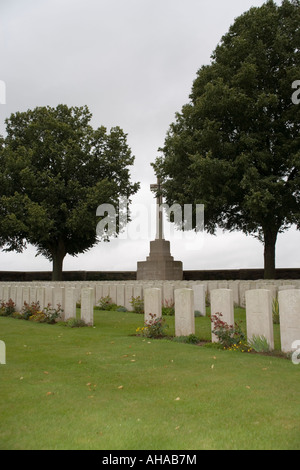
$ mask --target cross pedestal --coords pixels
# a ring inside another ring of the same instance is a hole
[[[161,206],[162,204],[161,184],[158,178],[157,184],[149,186],[151,190],[156,192],[156,239],[150,242],[150,253],[145,262],[137,262],[137,280],[182,280],[183,276],[182,261],[175,261],[170,252],[170,242],[164,239],[163,230],[163,215]]]

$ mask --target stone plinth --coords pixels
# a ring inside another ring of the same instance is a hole
[[[182,280],[183,276],[182,261],[174,261],[174,259],[170,253],[170,242],[163,239],[157,239],[150,242],[150,254],[144,262],[137,262],[137,280]]]

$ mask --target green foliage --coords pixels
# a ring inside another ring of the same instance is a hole
[[[96,234],[96,227],[102,216],[96,216],[97,207],[103,203],[117,206],[120,195],[126,197],[130,204],[130,197],[138,191],[139,184],[130,182],[129,168],[135,160],[126,142],[127,136],[119,127],[114,127],[108,132],[104,126],[94,130],[90,124],[92,116],[87,107],[69,107],[61,104],[54,108],[47,106],[13,114],[6,121],[7,136],[0,147],[1,175],[0,211],[1,223],[0,242],[9,250],[22,251],[28,242],[37,248],[37,252],[53,262],[53,280],[60,279],[63,259],[67,254],[74,256],[89,249],[99,241],[108,239],[107,232]],[[115,236],[123,228],[119,219],[110,236]]]
[[[120,306],[118,306],[116,310],[116,311],[121,312],[127,312],[128,311],[126,307]]]
[[[225,349],[229,349],[233,347],[246,347],[245,340],[246,340],[246,336],[241,327],[237,322],[233,325],[228,325],[228,323],[221,320],[222,313],[218,313],[211,315],[211,321],[213,324],[212,332],[218,339],[220,343]]]
[[[270,350],[270,346],[267,340],[264,336],[256,336],[254,335],[248,342],[249,345],[254,351],[259,352],[269,352]]]
[[[132,297],[131,301],[130,302],[132,306],[133,312],[140,314],[144,314],[144,303],[143,299],[139,296],[135,297]]]
[[[163,192],[167,204],[205,204],[205,229],[213,234],[218,226],[227,230],[239,230],[257,237],[265,246],[265,277],[273,277],[275,273],[275,250],[277,235],[293,224],[300,226],[299,203],[300,179],[300,132],[299,109],[292,101],[292,82],[300,78],[300,38],[299,34],[300,14],[300,0],[286,0],[279,6],[272,1],[266,2],[263,6],[251,9],[236,19],[213,53],[211,64],[200,68],[194,81],[189,101],[176,116],[175,122],[171,124],[161,153],[153,166],[163,183]]]
[[[197,336],[193,334],[191,334],[187,336],[181,336],[175,337],[174,336],[173,341],[182,343],[191,344],[197,344],[200,342],[200,338]]]
[[[174,316],[175,314],[175,304],[173,300],[165,300],[162,306],[162,315],[170,316]]]
[[[23,318],[21,319],[42,323],[55,324],[61,317],[64,311],[58,303],[57,308],[54,307],[49,304],[43,309],[41,309],[39,302],[33,302],[30,304],[24,302],[24,305],[20,313],[20,317],[17,318]]]
[[[140,327],[136,329],[136,334],[139,336],[144,336],[148,338],[162,338],[166,336],[165,330],[169,327],[167,326],[165,321],[162,317],[156,318],[155,314],[150,313],[149,316],[149,320],[145,322],[144,327],[140,328]]]
[[[111,297],[109,296],[104,296],[103,298],[102,296],[98,303],[100,310],[106,310],[108,311],[117,310],[118,307],[117,304],[113,303]]]
[[[78,328],[87,326],[85,322],[81,319],[71,318],[65,322],[65,326],[69,327],[70,328]]]
[[[13,316],[16,311],[15,303],[11,300],[10,298],[8,302],[1,301],[0,306],[0,316]]]

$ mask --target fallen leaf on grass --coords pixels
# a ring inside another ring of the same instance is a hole
[[[214,369],[214,364],[212,364],[211,367],[211,369]]]
[[[177,401],[181,400],[180,399],[180,397],[178,397],[174,400]]]
[[[248,389],[252,388],[250,386],[246,386],[247,390]]]
[[[123,386],[119,386],[118,389],[123,389]]]
[[[47,375],[50,373],[48,371],[44,371],[44,374]]]
[[[49,396],[53,394],[53,392],[48,392],[47,391],[46,396]]]

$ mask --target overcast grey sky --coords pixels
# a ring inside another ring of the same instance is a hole
[[[92,126],[120,126],[128,135],[128,142],[136,159],[131,172],[133,181],[141,181],[141,189],[133,200],[135,204],[146,204],[150,211],[154,200],[149,188],[155,177],[150,163],[156,159],[158,148],[163,145],[166,133],[176,113],[187,102],[197,70],[203,65],[209,63],[211,54],[236,17],[253,6],[261,6],[264,2],[259,0],[27,0],[0,0],[1,79],[6,83],[6,104],[0,104],[0,134],[5,134],[4,119],[14,112],[47,105],[55,107],[62,102],[70,106],[87,105],[93,116]],[[216,237],[205,235],[194,246],[194,251],[179,240],[170,239],[173,258],[183,261],[184,269],[202,269],[263,267],[263,246],[253,238],[239,233],[219,233]],[[66,256],[63,270],[135,270],[137,261],[143,261],[149,253],[149,242],[155,235],[154,230],[148,240],[114,240],[110,243],[102,243],[88,252],[75,258]],[[52,265],[42,257],[35,257],[35,250],[31,246],[22,254],[0,252],[0,270],[50,270]],[[279,237],[277,245],[277,267],[300,267],[299,247],[300,233],[292,229]]]

